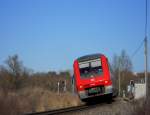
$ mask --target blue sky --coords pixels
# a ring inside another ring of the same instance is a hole
[[[111,61],[114,54],[120,54],[121,50],[125,49],[130,57],[140,44],[144,37],[145,11],[145,0],[1,0],[0,3],[0,65],[4,64],[4,60],[10,55],[18,54],[23,63],[26,67],[31,68],[36,71],[47,71],[54,70],[59,71],[68,69],[72,69],[73,60],[78,57],[87,54],[95,53],[99,52],[105,54],[109,59]],[[143,46],[138,53],[132,59],[134,71],[144,71],[144,61]],[[150,23],[148,22],[148,34],[149,40],[148,42],[150,47]],[[148,11],[150,10],[149,5],[150,2],[148,0]],[[148,20],[149,22],[149,12],[148,13]]]

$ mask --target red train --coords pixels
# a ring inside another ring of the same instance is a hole
[[[112,81],[110,75],[109,66],[107,57],[102,54],[91,54],[93,55],[89,55],[83,56],[75,60],[74,63],[73,68],[74,66],[74,78],[75,82],[76,90],[79,96],[82,101],[86,101],[91,98],[104,96],[108,96],[108,97],[112,98],[113,90]]]

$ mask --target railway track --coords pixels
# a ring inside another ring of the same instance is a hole
[[[60,109],[56,110],[58,109],[54,110],[41,112],[32,113],[24,114],[27,115],[53,115],[66,113],[74,111],[78,111],[86,109],[90,106],[87,105],[84,105],[80,106],[72,107]]]
[[[84,105],[78,106],[66,108],[59,109],[48,111],[40,112],[32,113],[28,113],[24,115],[56,115],[60,114],[71,113],[79,111],[81,111],[94,108],[100,106],[102,106],[107,104],[109,104],[105,102],[101,102],[99,103],[86,104]]]

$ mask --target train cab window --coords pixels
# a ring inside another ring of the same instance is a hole
[[[90,77],[102,75],[103,71],[102,72],[101,60],[99,59],[95,59],[97,60],[92,60],[80,63],[79,64],[80,74],[81,78],[89,78]]]

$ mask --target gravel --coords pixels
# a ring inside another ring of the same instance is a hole
[[[124,100],[120,98],[116,98],[112,103],[102,102],[97,106],[89,108],[90,109],[86,109],[81,111],[76,111],[69,113],[64,114],[66,115],[132,115],[133,111],[134,113],[134,108],[133,103],[128,101],[124,101]]]

